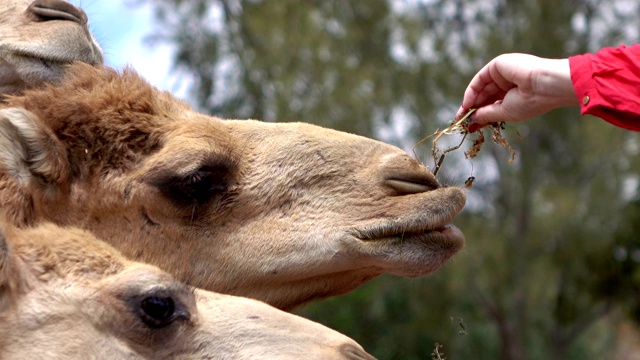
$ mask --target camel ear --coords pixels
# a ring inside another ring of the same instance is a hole
[[[33,113],[21,108],[10,108],[0,110],[0,171],[3,171],[17,182],[25,185],[37,181],[47,184],[61,184],[68,178],[70,173],[67,155],[64,146],[51,130],[45,126]]]

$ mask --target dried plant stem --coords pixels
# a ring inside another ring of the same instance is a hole
[[[424,142],[433,138],[432,153],[434,161],[434,167],[433,174],[436,175],[441,167],[446,156],[450,152],[459,149],[464,142],[469,132],[468,128],[470,123],[470,117],[476,109],[470,109],[463,117],[458,120],[451,122],[449,126],[442,130],[437,130],[432,134],[419,141],[413,148],[414,155],[417,159],[416,148]],[[489,125],[492,132],[492,140],[497,144],[507,149],[510,153],[509,164],[515,159],[516,154],[508,143],[506,138],[502,135],[501,130],[503,130],[504,123],[493,123]],[[464,152],[466,159],[473,159],[480,150],[485,140],[482,129],[477,130],[478,136],[473,140],[473,144],[471,148]],[[462,139],[458,145],[442,150],[437,145],[437,143],[443,135],[450,135],[452,134],[459,134],[463,135]]]
[[[418,157],[416,153],[416,148],[425,141],[435,136],[433,140],[432,151],[435,166],[432,174],[437,175],[447,153],[456,150],[461,147],[468,133],[468,120],[470,116],[476,109],[471,109],[460,119],[451,123],[448,127],[442,130],[437,130],[433,134],[426,137],[419,141],[413,148],[414,156]],[[443,151],[438,148],[437,145],[438,140],[444,135],[454,134],[455,133],[463,134],[463,138],[457,146],[447,149]]]

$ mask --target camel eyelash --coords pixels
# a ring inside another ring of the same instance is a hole
[[[203,205],[211,201],[215,197],[226,194],[229,190],[230,184],[229,168],[223,165],[218,166],[203,166],[192,172],[186,175],[170,174],[165,173],[156,177],[149,183],[157,188],[168,199],[178,206],[190,208],[196,206]]]

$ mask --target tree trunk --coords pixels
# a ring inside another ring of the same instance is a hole
[[[499,329],[502,342],[501,355],[501,360],[523,360],[526,358],[524,349],[521,342],[522,335],[520,329],[511,321],[506,320],[499,323]]]

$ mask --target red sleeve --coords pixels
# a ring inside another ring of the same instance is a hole
[[[629,46],[621,46],[617,48],[604,48],[594,54],[588,54],[573,56],[569,58],[572,82],[581,107],[581,114],[587,114],[599,117],[612,124],[630,130],[640,131],[640,44]]]

